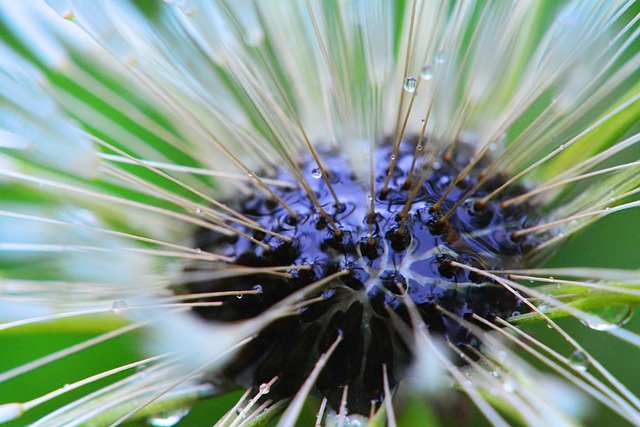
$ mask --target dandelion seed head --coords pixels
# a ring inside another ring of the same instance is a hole
[[[479,339],[463,325],[452,320],[438,310],[443,309],[465,319],[477,315],[490,320],[494,317],[509,318],[527,309],[516,296],[484,277],[450,265],[452,259],[477,268],[498,269],[516,268],[523,264],[540,238],[512,239],[512,231],[537,224],[541,220],[535,206],[523,205],[507,210],[500,209],[501,197],[484,206],[475,206],[473,200],[480,199],[499,185],[500,181],[481,183],[475,173],[470,173],[449,195],[443,196],[449,185],[466,165],[472,152],[471,147],[460,145],[450,160],[443,162],[418,189],[406,185],[416,141],[407,139],[395,156],[389,143],[378,145],[374,161],[380,168],[374,181],[384,183],[390,158],[397,161],[387,189],[365,200],[367,181],[359,180],[346,159],[338,154],[324,153],[324,170],[340,203],[336,204],[325,183],[314,179],[308,183],[317,200],[312,202],[301,190],[285,187],[278,197],[297,213],[295,217],[267,196],[256,194],[245,200],[235,200],[238,212],[274,234],[270,235],[246,227],[242,232],[265,244],[266,248],[240,235],[227,235],[204,229],[195,231],[194,246],[234,259],[233,264],[247,268],[246,274],[211,280],[188,281],[201,267],[196,263],[185,267],[186,278],[173,288],[179,294],[197,295],[215,292],[244,292],[260,287],[259,293],[197,299],[221,303],[213,307],[196,307],[192,310],[201,318],[214,322],[237,322],[258,316],[296,292],[301,293],[297,313],[267,326],[230,362],[224,372],[232,379],[252,377],[246,386],[256,387],[277,376],[271,395],[286,397],[294,394],[312,369],[314,360],[328,348],[338,334],[343,334],[345,341],[319,376],[316,388],[319,395],[328,398],[332,409],[339,410],[343,386],[350,386],[347,406],[352,413],[369,414],[372,401],[379,404],[383,401],[382,374],[383,365],[390,369],[390,386],[394,389],[415,355],[390,316],[401,318],[406,328],[423,327],[465,352],[467,347],[480,347]],[[305,294],[305,288],[338,272],[346,272],[320,289]],[[313,175],[318,170],[311,158],[299,165],[301,176]],[[475,189],[469,200],[446,219],[442,215],[457,204],[470,188]],[[406,307],[407,300],[419,310],[421,325],[413,325]],[[288,274],[286,278],[267,272],[251,273],[251,269],[279,268]],[[284,182],[295,181],[286,173],[281,173],[276,179]],[[525,191],[515,188],[503,198]],[[444,201],[435,207],[441,196]],[[369,211],[371,201],[375,210]]]

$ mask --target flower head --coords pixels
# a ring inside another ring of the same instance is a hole
[[[318,400],[317,425],[396,422],[394,403],[415,395],[445,413],[445,396],[466,396],[492,424],[574,425],[577,388],[632,423],[640,422],[639,400],[555,320],[568,315],[638,346],[638,336],[619,327],[630,317],[639,289],[637,272],[583,268],[539,268],[566,239],[603,216],[638,205],[639,162],[635,159],[639,98],[637,37],[639,30],[633,2],[431,2],[219,1],[50,3],[60,16],[36,2],[1,8],[0,176],[4,192],[0,228],[7,319],[2,331],[60,319],[128,319],[107,326],[105,333],[5,372],[2,381],[21,376],[47,363],[144,328],[144,358],[97,373],[29,401],[0,405],[0,419],[12,420],[38,405],[108,377],[129,373],[41,418],[35,425],[115,425],[142,418],[157,426],[177,423],[193,402],[240,388],[246,391],[219,425],[254,425],[279,416],[279,425],[294,425],[306,400]],[[567,355],[549,346],[522,327],[534,321],[545,322],[571,349]],[[524,355],[542,362],[547,374],[539,374]]]

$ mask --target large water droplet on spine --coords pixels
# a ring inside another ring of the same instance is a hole
[[[270,391],[270,386],[268,383],[264,383],[259,386],[259,390],[261,394],[268,394]]]
[[[415,92],[417,84],[416,78],[412,77],[407,77],[404,83],[404,90],[407,92],[411,93]]]
[[[633,306],[623,305],[618,306],[609,306],[587,312],[590,316],[583,322],[592,329],[599,331],[607,331],[614,330],[622,326],[628,322],[633,314]]]
[[[586,372],[589,362],[585,354],[578,350],[576,350],[569,356],[568,360],[569,364],[575,369],[582,372]]]
[[[188,414],[191,408],[187,407],[180,407],[168,411],[164,411],[147,419],[148,425],[154,427],[171,427],[175,425],[183,418]]]

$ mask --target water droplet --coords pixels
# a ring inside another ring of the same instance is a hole
[[[426,124],[426,120],[425,119],[421,119],[421,124],[424,124],[422,125]]]
[[[345,427],[361,427],[367,425],[368,425],[368,423],[366,419],[359,415],[348,415],[346,412],[343,416],[342,421],[342,425]]]
[[[239,299],[239,300],[243,298],[243,294],[237,294],[237,299]]]
[[[588,360],[585,354],[577,350],[576,350],[569,356],[568,360],[569,364],[575,369],[582,372],[586,372],[587,368],[589,364]]]
[[[367,195],[367,199],[370,201],[374,200],[373,199],[373,197],[371,193],[368,193]]]
[[[117,315],[122,315],[126,313],[128,309],[126,302],[123,300],[117,300],[113,302],[112,307],[112,312]]]
[[[259,386],[259,390],[261,394],[268,394],[270,391],[270,385],[267,383],[263,383]]]
[[[516,317],[521,315],[521,312],[517,311],[515,311],[512,313],[512,317]]]
[[[392,161],[396,159],[396,158],[395,154],[391,154],[390,157],[390,158]]]
[[[497,148],[497,144],[493,143],[489,145],[489,150],[491,151],[495,151]]]
[[[440,162],[435,162],[433,165],[433,169],[436,170],[440,170],[442,166]]]
[[[259,284],[258,284],[252,287],[254,288],[251,288],[261,294],[263,293],[263,287]]]
[[[254,178],[254,172],[255,171],[251,170],[247,172],[248,177],[252,178],[253,176]]]
[[[562,145],[559,145],[558,149],[560,150],[564,150],[565,149],[565,145],[564,144],[560,144]]]
[[[517,386],[517,385],[516,381],[511,377],[509,376],[504,379],[502,387],[508,393],[512,393],[516,390]]]
[[[195,211],[196,214],[201,215],[202,213],[202,209],[200,208],[196,208]]]
[[[413,77],[407,77],[404,83],[404,90],[410,93],[412,93],[416,90],[417,82],[415,78]]]
[[[445,54],[444,50],[441,49],[437,51],[435,57],[435,62],[439,64],[441,64],[445,62]]]
[[[548,311],[550,309],[550,305],[547,303],[542,303],[538,306],[538,310],[543,313]]]
[[[630,306],[609,306],[598,309],[589,311],[590,316],[584,323],[592,329],[599,331],[608,331],[616,329],[627,323],[630,319],[633,313],[633,308]]]
[[[422,68],[421,70],[420,77],[424,80],[431,80],[433,77],[433,72],[432,68],[429,64],[425,64]]]
[[[177,408],[168,411],[164,411],[147,419],[147,423],[151,426],[156,427],[171,427],[177,424],[182,418],[188,414],[190,408]]]
[[[423,145],[421,144],[417,146],[417,151],[422,151],[423,149]]]
[[[319,168],[314,168],[311,174],[313,178],[317,179],[321,178],[323,174],[321,169]]]
[[[199,254],[203,251],[202,250],[201,248],[195,248],[194,251]]]

